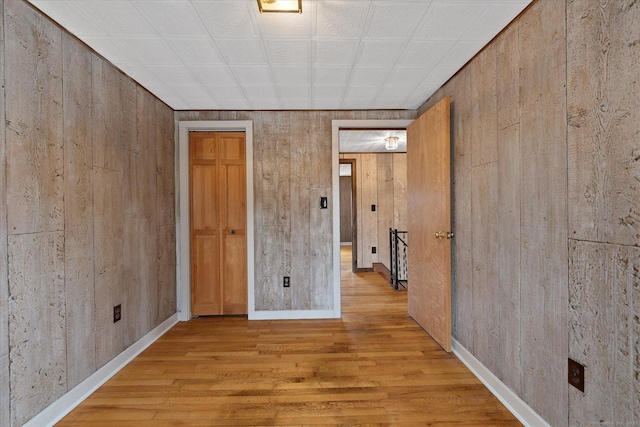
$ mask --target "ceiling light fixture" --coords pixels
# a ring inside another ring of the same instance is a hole
[[[394,150],[398,149],[398,139],[400,139],[396,136],[390,136],[386,138],[385,139],[385,149],[388,150]]]
[[[294,13],[302,13],[302,0],[257,0],[259,8],[260,13],[267,12]]]

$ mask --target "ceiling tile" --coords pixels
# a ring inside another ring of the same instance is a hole
[[[314,69],[314,84],[324,85],[333,84],[338,85],[342,85],[346,84],[349,77],[351,71],[351,67],[347,66],[316,66]]]
[[[251,101],[252,109],[257,110],[277,110],[282,109],[280,103],[279,99],[274,98],[272,99],[252,99]]]
[[[266,85],[273,84],[269,67],[265,65],[259,65],[257,66],[237,66],[231,67],[233,73],[236,79],[240,84],[257,85]]]
[[[195,14],[188,1],[137,1],[133,4],[142,14],[153,27],[157,33],[163,36],[201,36],[206,34],[198,18]]]
[[[294,86],[288,85],[290,86],[279,86],[278,90],[281,96],[284,100],[295,99],[304,99],[311,100],[311,85],[298,85]]]
[[[345,99],[356,99],[361,100],[365,99],[370,100],[374,100],[379,90],[379,86],[358,86],[350,85],[345,95]]]
[[[366,17],[370,6],[368,2],[355,2],[354,1],[334,1],[318,2],[316,11],[317,15],[316,22],[316,35],[324,37],[358,38],[361,36]]]
[[[346,86],[323,86],[315,85],[313,88],[313,100],[320,99],[342,99],[346,88]]]
[[[288,109],[297,110],[308,110],[312,108],[312,102],[310,98],[303,98],[299,99],[289,98],[285,100]]]
[[[399,66],[394,69],[386,82],[387,85],[396,86],[412,86],[414,87],[421,83],[424,78],[433,67],[407,67]]]
[[[475,19],[482,14],[486,7],[486,1],[448,2],[439,0],[433,2],[427,14],[420,27],[415,34],[415,39],[444,40],[456,40],[459,36],[461,32],[468,28]]]
[[[323,110],[336,110],[341,108],[342,99],[320,99],[316,100],[314,99],[312,103],[314,109]]]
[[[226,99],[245,99],[245,96],[239,86],[234,85],[232,86],[208,86],[209,90],[216,99],[224,101]]]
[[[311,60],[311,41],[294,41],[268,40],[265,42],[269,58],[269,62],[272,64],[309,64]]]
[[[361,43],[361,52],[358,60],[358,64],[365,65],[392,65],[396,63],[398,58],[406,46],[406,42],[402,41],[366,41]]]
[[[190,68],[194,74],[202,84],[209,86],[220,85],[237,85],[236,81],[227,66],[194,66]]]
[[[413,41],[408,44],[400,63],[404,65],[423,65],[432,66],[436,65],[451,48],[455,45],[455,41]]]
[[[401,99],[383,99],[377,100],[373,107],[376,109],[404,109],[405,101],[404,97]]]
[[[79,36],[103,36],[107,33],[100,29],[98,25],[77,9],[73,2],[65,1],[53,1],[32,0],[31,2],[54,20],[62,25],[73,34]]]
[[[198,85],[185,86],[184,84],[179,86],[168,86],[175,94],[179,96],[186,101],[190,102],[194,102],[198,104],[202,108],[217,108],[217,105],[206,89],[202,86]]]
[[[224,60],[218,53],[214,46],[212,46],[210,39],[206,38],[195,39],[191,38],[186,39],[180,38],[179,39],[165,38],[165,42],[178,57],[187,65],[204,65],[223,64]]]
[[[149,85],[144,87],[150,91],[160,99],[169,105],[172,100],[181,100],[181,98],[175,94],[172,90],[168,88],[164,85]]]
[[[486,43],[481,41],[461,41],[456,43],[442,59],[439,65],[452,65],[461,67],[479,51],[483,48]]]
[[[236,1],[232,2],[225,2],[193,1],[193,4],[199,14],[200,18],[212,36],[227,37],[239,37],[244,36],[251,37],[259,35],[252,21],[248,8],[252,6],[257,6],[251,2]]]
[[[330,64],[346,64],[351,65],[354,61],[355,56],[358,47],[358,43],[350,41],[339,41],[317,40],[312,43],[314,43],[315,58],[314,62],[321,65]]]
[[[261,28],[261,33],[266,37],[311,37],[311,26],[310,21],[311,13],[295,14],[269,13],[258,14],[258,24]]]
[[[173,96],[173,97],[165,99],[162,100],[169,105],[172,109],[176,111],[185,110],[189,110],[190,107],[188,103],[181,99],[181,98]]]
[[[374,6],[374,11],[366,37],[369,38],[409,38],[412,34],[429,6],[430,1],[425,1],[424,4],[392,2],[376,2]]]
[[[356,85],[382,85],[386,80],[392,68],[393,67],[358,66],[353,69],[350,83]]]
[[[76,0],[71,3],[85,15],[90,17],[94,22],[99,20],[101,29],[113,36],[149,36],[155,34],[153,29],[130,2],[118,0]]]
[[[260,64],[265,62],[265,57],[263,53],[262,43],[260,39],[254,39],[231,40],[225,39],[216,41],[216,44],[223,56],[229,64]]]
[[[372,105],[373,101],[372,99],[345,99],[342,104],[341,108],[349,110],[354,110],[369,109],[369,105]]]
[[[121,48],[125,50],[141,64],[179,64],[180,60],[173,54],[163,40],[157,37],[152,38],[120,38],[114,39]]]
[[[378,101],[398,99],[402,99],[403,100],[410,96],[415,87],[416,86],[391,86],[387,85],[382,88],[378,94],[377,99]]]
[[[423,95],[417,96],[412,96],[406,99],[405,102],[406,108],[412,109],[416,109],[420,107],[425,101],[435,93],[437,89],[433,89],[431,90],[423,92]]]
[[[275,65],[271,67],[277,84],[280,85],[307,85],[311,83],[311,71],[309,66],[299,66]]]
[[[226,110],[252,110],[252,105],[245,99],[224,99],[224,103],[222,104],[221,109]]]
[[[91,46],[98,53],[108,60],[114,63],[127,63],[129,64],[138,62],[138,58],[132,55],[124,49],[111,38],[107,36],[96,37],[90,36],[92,37],[84,37],[84,42]]]
[[[458,66],[447,66],[444,65],[440,66],[436,66],[425,78],[419,87],[416,89],[418,92],[435,87],[437,88],[444,84],[447,80],[453,76],[460,67]]]
[[[249,99],[271,99],[278,98],[275,91],[274,86],[268,85],[270,86],[243,86],[243,90]]]
[[[187,67],[180,65],[157,65],[153,67],[152,72],[158,79],[168,86],[194,85],[198,85],[199,83],[193,75],[192,75]]]
[[[161,88],[161,94],[153,92],[156,96],[167,95],[166,86],[145,66],[134,64],[114,64],[126,74],[152,92],[152,88]]]
[[[478,40],[489,41],[496,35],[526,6],[522,4],[510,4],[501,3],[489,5],[483,14],[478,17],[473,24],[467,27],[463,27],[464,31],[461,34],[461,39],[466,40]]]

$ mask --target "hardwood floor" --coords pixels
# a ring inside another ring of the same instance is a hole
[[[521,425],[454,355],[445,353],[407,316],[407,293],[394,291],[378,273],[351,274],[350,251],[342,250],[342,284],[343,318],[333,320],[276,321],[249,321],[240,317],[210,317],[180,323],[140,355],[61,421],[58,427],[141,426],[317,426],[325,425],[416,426],[423,425],[512,426]]]

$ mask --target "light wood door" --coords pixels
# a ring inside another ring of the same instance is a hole
[[[446,97],[422,115],[407,128],[407,168],[408,238],[409,242],[408,271],[409,280],[408,291],[408,313],[445,351],[451,351],[451,241],[446,234],[451,231],[450,194],[450,99]]]
[[[245,152],[245,134],[240,132],[191,132],[190,137],[190,215],[191,243],[191,312],[196,315],[247,314],[246,195]]]

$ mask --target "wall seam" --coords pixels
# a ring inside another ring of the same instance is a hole
[[[6,342],[7,346],[6,350],[7,364],[7,384],[9,389],[7,399],[8,414],[5,415],[10,424],[12,416],[11,398],[12,394],[11,369],[10,349],[11,347],[10,334],[9,313],[10,309],[9,264],[9,253],[8,242],[9,238],[8,225],[8,211],[6,208],[1,219],[3,223],[6,232],[0,244],[4,245],[6,252],[4,262],[6,266],[6,287],[7,297]],[[6,89],[6,16],[5,0],[0,0],[0,4],[2,17],[2,53],[2,80],[1,85],[2,91],[3,115],[2,120],[6,122],[3,126],[3,136],[4,143],[1,148],[3,152],[4,164],[4,169],[2,178],[6,189],[7,176],[6,159],[6,138],[7,134],[6,123],[7,104]],[[2,203],[6,203],[7,198],[5,193]]]
[[[565,168],[566,189],[565,206],[566,228],[568,240],[566,246],[567,268],[566,272],[567,276],[566,303],[567,307],[566,318],[566,331],[567,335],[566,348],[566,354],[568,358],[570,354],[570,341],[571,337],[570,316],[569,312],[570,308],[570,290],[570,261],[569,251],[571,239],[569,237],[570,229],[569,206],[569,135],[569,110],[568,102],[569,66],[568,48],[569,43],[568,38],[568,26],[569,24],[567,12],[567,4],[565,0],[564,7],[564,21],[565,19],[564,32],[565,64],[565,78],[564,93],[565,115],[565,142],[564,146],[566,163]],[[571,421],[570,411],[571,406],[570,401],[571,397],[568,384],[565,384],[566,392],[566,414],[567,426]]]

